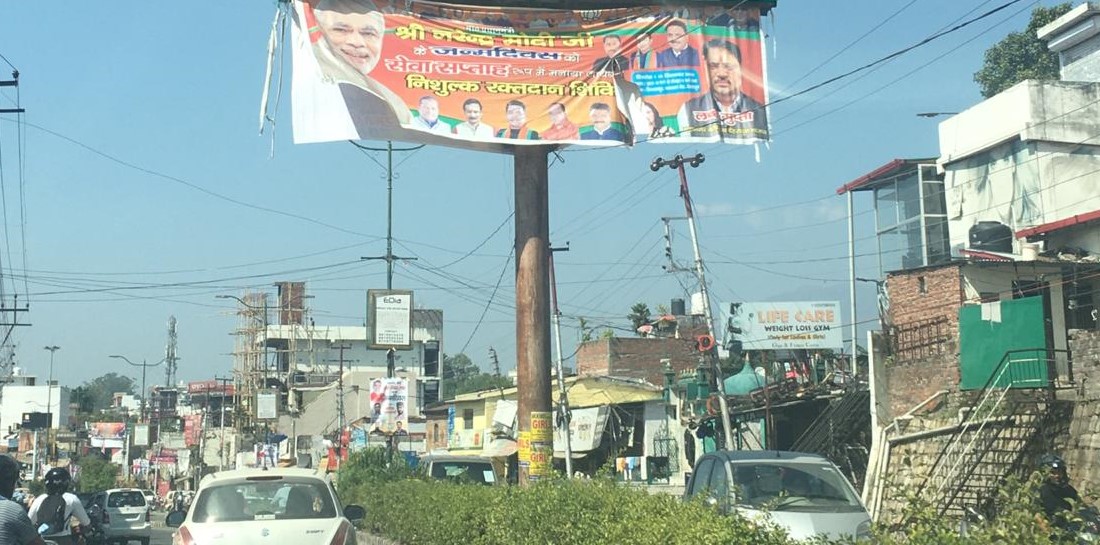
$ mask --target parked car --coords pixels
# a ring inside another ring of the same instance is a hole
[[[749,519],[770,521],[787,530],[792,538],[800,540],[820,536],[831,538],[870,538],[871,519],[852,486],[835,465],[827,459],[816,454],[776,451],[719,451],[706,454],[698,460],[685,492],[685,499],[703,498],[709,504],[726,513],[737,512]]]
[[[102,508],[102,525],[105,538],[109,542],[126,544],[132,541],[138,541],[143,545],[149,545],[151,532],[150,509],[142,490],[133,488],[117,488],[98,493],[92,498],[92,503]]]
[[[174,537],[176,543],[219,543],[239,545],[300,545],[317,543],[355,545],[356,533],[351,521],[365,517],[365,509],[356,505],[342,506],[329,475],[312,469],[290,468],[268,469],[244,469],[220,472],[203,477],[190,511],[173,510],[166,516],[166,526],[178,528]]]
[[[490,459],[476,456],[466,456],[433,454],[421,457],[418,467],[429,477],[433,479],[463,482],[469,482],[488,485],[501,483],[500,475]]]

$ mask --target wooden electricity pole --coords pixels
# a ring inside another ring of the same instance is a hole
[[[521,449],[527,439],[528,453],[520,452],[519,483],[524,485],[535,479],[545,476],[552,451],[552,444],[530,442],[537,438],[542,426],[551,423],[551,368],[549,282],[548,155],[553,146],[515,146],[514,160],[516,291],[517,414]],[[534,419],[536,429],[531,428]]]

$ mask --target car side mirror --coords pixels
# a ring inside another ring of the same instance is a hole
[[[366,513],[365,509],[361,506],[357,505],[349,505],[344,508],[344,515],[347,519],[352,521],[359,520],[365,518]]]
[[[183,523],[186,518],[186,511],[172,511],[166,515],[165,521],[165,525],[169,527],[179,527]]]

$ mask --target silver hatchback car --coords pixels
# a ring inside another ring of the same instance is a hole
[[[834,464],[824,457],[814,454],[779,451],[719,451],[706,454],[697,461],[685,492],[685,499],[701,498],[725,513],[737,512],[748,519],[769,521],[785,529],[793,539],[802,540],[817,537],[862,539],[871,537],[871,519],[852,486]]]

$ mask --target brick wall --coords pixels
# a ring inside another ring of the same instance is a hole
[[[694,340],[663,338],[611,338],[591,341],[584,343],[579,347],[577,355],[577,367],[579,375],[606,375],[644,379],[655,385],[662,386],[664,379],[661,359],[670,359],[673,369],[677,372],[695,368],[698,364],[698,354],[694,349]]]
[[[956,391],[959,381],[958,332],[958,311],[965,299],[960,264],[938,266],[890,274],[887,280],[887,289],[890,300],[890,322],[893,326],[892,335],[893,355],[884,372],[890,413],[894,417],[902,415],[940,390]]]

